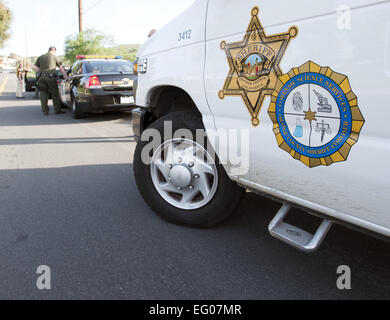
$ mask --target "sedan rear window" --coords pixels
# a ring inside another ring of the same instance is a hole
[[[116,61],[106,60],[104,61],[89,61],[85,63],[86,72],[89,73],[93,73],[97,74],[102,73],[133,73],[133,65],[131,62],[127,61]]]

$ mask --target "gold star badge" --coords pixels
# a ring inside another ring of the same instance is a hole
[[[256,7],[252,9],[252,18],[243,41],[228,44],[224,41],[221,42],[221,49],[225,50],[229,64],[230,70],[223,88],[219,93],[219,98],[223,99],[227,96],[242,96],[246,106],[252,118],[252,124],[257,127],[260,124],[259,115],[265,96],[272,94],[278,79],[283,74],[279,65],[289,43],[290,39],[296,37],[298,33],[298,29],[294,26],[290,28],[288,32],[277,34],[270,36],[266,35],[258,17],[259,9]]]
[[[309,107],[309,110],[308,111],[304,111],[305,115],[304,121],[305,120],[309,120],[310,122],[315,121],[317,121],[316,116],[317,112],[313,112]]]

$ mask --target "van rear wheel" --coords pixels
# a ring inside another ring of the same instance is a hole
[[[218,159],[214,159],[208,151],[207,139],[200,144],[196,140],[196,130],[204,129],[200,116],[196,112],[176,112],[168,115],[158,120],[148,128],[153,129],[162,137],[161,142],[149,155],[151,160],[141,159],[144,155],[143,149],[149,145],[150,141],[140,141],[137,145],[134,160],[134,172],[137,185],[145,201],[153,211],[166,220],[177,224],[192,227],[213,227],[226,219],[235,211],[243,196],[243,189],[229,179],[222,165],[218,163]],[[164,137],[164,125],[165,121],[171,121],[173,133],[180,129],[188,129],[192,134],[193,138],[175,137]]]

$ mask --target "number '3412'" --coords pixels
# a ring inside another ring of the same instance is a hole
[[[188,30],[184,32],[179,33],[179,37],[178,40],[179,42],[184,41],[190,39],[191,39],[192,32],[191,28],[190,30]]]

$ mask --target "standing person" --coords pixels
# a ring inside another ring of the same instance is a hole
[[[17,85],[16,98],[24,98],[23,91],[23,87],[24,83],[23,78],[24,80],[24,70],[21,63],[17,69]]]
[[[39,86],[41,104],[44,115],[49,115],[48,101],[50,94],[52,98],[56,114],[64,114],[61,108],[62,106],[61,100],[59,95],[59,91],[57,83],[57,76],[56,67],[60,67],[59,68],[66,80],[68,77],[62,65],[62,63],[56,56],[56,47],[50,47],[48,53],[43,55],[38,58],[33,67],[35,72],[40,73],[40,77],[38,83],[38,88]]]

